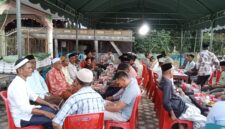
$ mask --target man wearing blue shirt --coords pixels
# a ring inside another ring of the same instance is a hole
[[[218,125],[225,126],[225,111],[224,113],[225,105],[225,101],[220,101],[216,103],[212,108],[209,113],[207,117],[207,123],[217,124]]]
[[[106,120],[123,121],[127,121],[130,119],[135,100],[138,95],[140,95],[140,89],[135,78],[129,78],[129,77],[126,72],[122,71],[120,71],[116,73],[114,77],[115,77],[115,82],[117,85],[117,86],[125,89],[120,100],[116,102],[109,102],[111,101],[106,102],[104,114],[104,119]]]

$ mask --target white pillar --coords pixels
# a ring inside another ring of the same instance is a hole
[[[5,56],[6,54],[6,43],[5,34],[4,30],[0,30],[0,54],[1,56]]]
[[[58,54],[58,39],[54,39],[54,44],[55,48],[54,46],[55,50],[53,51],[55,51],[55,55],[57,58]]]
[[[47,27],[47,38],[46,36],[48,47],[48,52],[50,55],[50,57],[53,57],[53,25],[51,16],[46,16],[44,17],[43,18],[43,19]]]
[[[50,56],[53,57],[53,29],[49,27],[48,26],[47,34],[48,48],[48,53],[52,55]]]

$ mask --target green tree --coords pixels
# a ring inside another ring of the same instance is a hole
[[[177,40],[174,42],[173,40],[176,39],[171,37],[177,35],[170,31],[161,30],[155,31],[157,30],[150,32],[148,35],[144,36],[137,35],[135,39],[134,45],[133,46],[133,50],[138,53],[142,53],[149,52],[149,51],[155,53],[160,53],[162,51],[166,51],[164,52],[168,53],[172,52],[175,45],[178,44]]]

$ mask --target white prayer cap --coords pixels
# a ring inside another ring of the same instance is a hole
[[[52,64],[54,64],[59,61],[60,61],[60,58],[56,57],[58,58],[54,58],[52,61]]]
[[[161,57],[163,58],[159,58],[158,61],[159,62],[160,62],[164,63],[165,59],[166,58]]]
[[[91,70],[84,68],[80,70],[77,72],[77,77],[80,81],[84,82],[89,83],[93,81],[93,72]]]
[[[17,69],[21,67],[27,63],[28,62],[30,61],[26,58],[21,58],[19,59],[15,62],[15,69]]]
[[[173,64],[174,62],[172,58],[168,57],[164,58],[164,63],[169,63]]]

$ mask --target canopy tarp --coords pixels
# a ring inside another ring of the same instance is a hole
[[[68,18],[75,19],[77,15],[82,16],[80,19],[86,26],[100,28],[110,28],[131,29],[135,29],[144,21],[148,21],[152,28],[178,29],[189,23],[194,20],[197,20],[205,16],[209,15],[209,20],[217,17],[216,14],[217,12],[225,9],[225,0],[60,0],[29,0],[33,3],[40,3],[44,9],[50,9],[52,13],[58,12],[59,15],[63,15]],[[210,21],[207,21],[196,24],[194,27],[206,27],[210,26]],[[215,19],[215,24],[217,23],[221,25],[225,23],[225,20]],[[224,12],[222,12],[222,17],[224,16]]]

